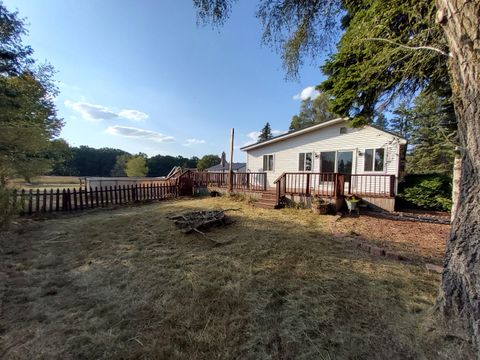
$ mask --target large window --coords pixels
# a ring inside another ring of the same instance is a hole
[[[367,149],[365,150],[364,161],[364,171],[382,171],[384,170],[385,160],[385,149],[381,148],[377,148],[379,149]]]
[[[337,155],[337,172],[345,174],[352,174],[353,152],[351,151],[339,151]]]
[[[273,171],[274,169],[274,159],[273,155],[269,154],[271,155],[264,155],[263,158],[263,171]]]
[[[336,154],[335,150],[330,152],[321,152],[320,157],[320,171],[324,173],[331,173],[335,172],[335,162]]]
[[[312,163],[313,155],[310,151],[309,153],[300,153],[299,156],[299,163],[298,170],[301,171],[312,171],[313,165],[312,167],[313,161]]]

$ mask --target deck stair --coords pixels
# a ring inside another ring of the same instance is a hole
[[[275,188],[264,192],[262,192],[262,196],[255,202],[253,204],[254,207],[269,209],[273,209],[278,208],[277,203],[277,196]]]

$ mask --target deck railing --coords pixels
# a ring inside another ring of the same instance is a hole
[[[356,175],[337,173],[290,172],[284,173],[273,182],[276,186],[277,199],[279,201],[286,195],[318,196],[336,198],[336,197],[356,195],[359,196],[370,196],[395,197],[395,175],[366,174]]]
[[[267,187],[267,180],[266,173],[260,172],[235,172],[231,174],[228,172],[221,173],[209,172],[199,172],[191,171],[184,174],[183,177],[187,177],[192,180],[193,186],[200,187],[207,187],[230,188],[230,181],[233,189],[237,190],[260,191],[266,191]]]

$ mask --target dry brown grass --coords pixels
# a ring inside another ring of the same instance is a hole
[[[210,198],[166,202],[21,224],[1,235],[1,280],[2,312],[0,327],[0,358],[13,359],[42,358],[75,359],[111,358],[138,359],[420,359],[459,358],[464,348],[453,336],[445,337],[432,314],[440,276],[426,272],[422,266],[374,258],[330,234],[330,219],[299,210],[261,210],[223,198]],[[179,232],[167,217],[185,210],[241,207],[242,211],[229,214],[236,221],[232,226],[211,230],[208,235],[229,245],[215,246],[199,234],[186,235]]]
[[[80,185],[79,176],[39,176],[31,179],[30,184],[23,179],[19,178],[10,180],[7,185],[11,188],[24,189],[41,190],[45,189],[70,188],[79,187]]]

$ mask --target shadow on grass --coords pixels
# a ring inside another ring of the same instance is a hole
[[[53,358],[256,359],[381,359],[448,358],[460,345],[444,343],[444,337],[433,327],[428,328],[439,280],[438,276],[427,273],[420,267],[375,258],[331,238],[322,221],[301,211],[289,210],[273,211],[253,209],[221,198],[168,203],[94,214],[77,218],[50,220],[20,234],[12,232],[8,241],[3,241],[2,270],[6,279],[3,295],[4,311],[1,344],[4,358],[31,358],[43,353]],[[194,209],[220,208],[242,207],[242,211],[228,214],[237,222],[229,227],[214,229],[208,234],[222,242],[233,240],[230,244],[215,248],[199,234],[186,235],[179,232],[167,217],[171,214]]]

